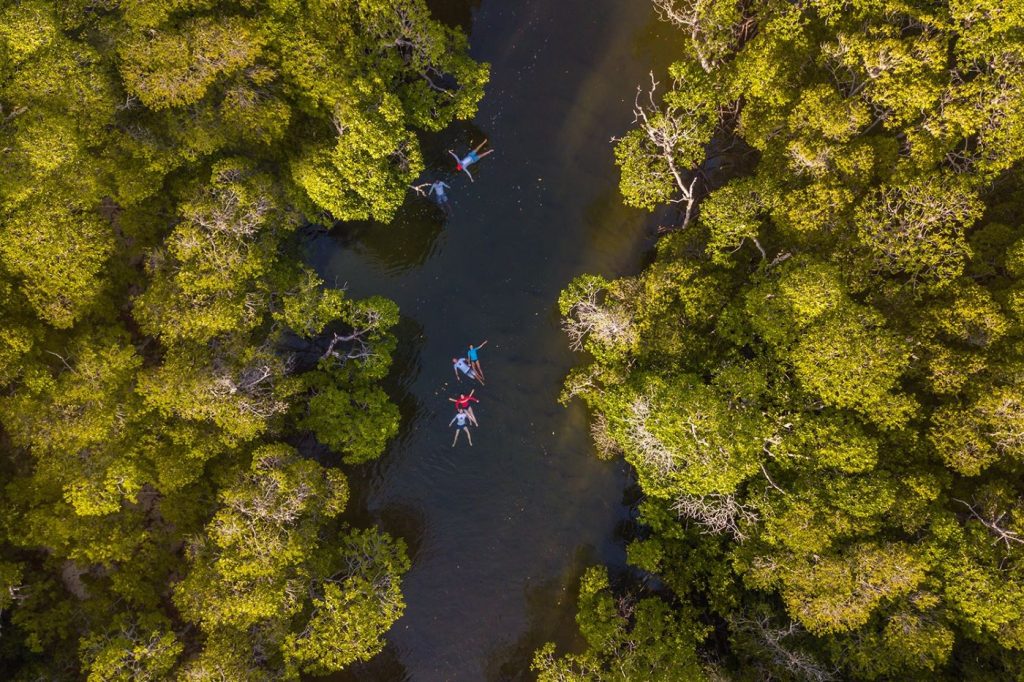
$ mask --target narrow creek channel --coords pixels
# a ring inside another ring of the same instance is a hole
[[[575,361],[559,328],[556,303],[559,292],[574,276],[587,271],[611,277],[638,271],[650,246],[654,220],[621,206],[610,138],[629,127],[634,89],[652,69],[663,74],[669,38],[644,0],[437,0],[431,3],[439,19],[461,25],[469,33],[474,57],[493,64],[492,80],[476,121],[424,140],[431,179],[448,175],[453,214],[447,221],[428,202],[412,197],[391,226],[349,225],[311,239],[307,256],[327,281],[348,285],[352,296],[384,295],[398,302],[402,315],[392,392],[403,408],[403,430],[381,459],[352,475],[354,513],[360,523],[376,523],[408,541],[413,564],[402,585],[408,609],[389,633],[385,653],[333,680],[528,680],[531,652],[545,640],[575,646],[574,591],[582,569],[597,562],[621,566],[626,554],[617,529],[629,516],[623,500],[629,481],[622,462],[601,462],[592,455],[585,412],[579,404],[564,408],[557,402],[562,380]],[[451,397],[457,390],[450,358],[486,338],[491,343],[480,353],[488,384],[479,390],[474,445],[451,446]],[[448,147],[460,151],[486,137],[497,151],[474,168],[475,183],[453,173]]]

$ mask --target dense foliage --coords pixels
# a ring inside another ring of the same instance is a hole
[[[628,554],[650,589],[585,579],[579,621],[590,647],[585,653],[559,658],[547,647],[534,662],[543,679],[655,679],[636,667],[681,670],[673,679],[1019,680],[1024,671],[1024,76],[1024,5],[1018,0],[706,0],[655,0],[663,17],[681,29],[685,50],[670,72],[671,86],[637,96],[637,125],[616,146],[625,202],[644,208],[675,203],[679,219],[659,245],[656,260],[642,275],[612,282],[586,275],[573,283],[560,299],[568,334],[592,359],[567,379],[565,398],[580,397],[590,406],[598,449],[632,463],[645,496],[640,508],[641,529]],[[698,647],[702,669],[678,646]]]
[[[398,310],[386,299],[352,300],[340,289],[326,287],[298,257],[297,230],[305,219],[389,219],[423,166],[416,130],[435,131],[474,112],[489,72],[468,58],[465,36],[432,21],[423,0],[4,0],[0,2],[0,315],[0,520],[0,668],[5,679],[277,679],[340,669],[381,649],[381,635],[403,610],[399,581],[408,563],[403,545],[378,531],[352,529],[340,521],[348,493],[344,475],[299,453],[308,432],[351,464],[376,457],[397,428],[398,412],[377,385],[388,371]]]

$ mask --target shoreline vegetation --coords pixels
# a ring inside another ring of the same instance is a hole
[[[563,399],[587,404],[598,455],[628,461],[641,488],[624,572],[594,566],[581,578],[577,620],[587,648],[566,654],[549,643],[536,652],[532,668],[542,682],[609,680],[1019,680],[1024,671],[1024,50],[1022,1],[651,0],[681,39],[677,62],[636,90],[634,126],[615,142],[624,203],[647,211],[673,206],[653,263],[639,275],[613,280],[584,274],[558,300],[569,345],[585,359],[566,379]],[[359,220],[390,221],[425,167],[418,136],[474,117],[490,68],[469,58],[467,36],[432,19],[424,0],[27,0],[0,4],[0,673],[12,680],[278,680],[333,673],[380,653],[384,634],[404,611],[400,580],[410,566],[404,541],[342,520],[350,492],[343,468],[378,458],[398,429],[399,411],[381,388],[396,347],[397,306],[380,296],[357,300],[320,280],[298,254],[308,224]]]
[[[582,399],[591,410],[594,441],[603,457],[626,457],[643,492],[628,556],[632,569],[616,576],[597,566],[583,577],[577,620],[588,646],[582,653],[559,654],[550,643],[533,660],[541,680],[1018,680],[1024,669],[1024,214],[1024,6],[1017,0],[913,2],[654,0],[683,43],[676,64],[637,91],[635,126],[616,143],[623,198],[632,207],[679,207],[646,272],[614,281],[583,275],[565,290],[559,302],[570,344],[588,359],[566,379],[564,400]]]
[[[351,528],[340,520],[349,491],[342,469],[318,461],[364,462],[379,456],[398,428],[399,412],[378,385],[390,368],[398,308],[383,298],[354,299],[321,281],[298,257],[299,230],[307,222],[368,219],[389,221],[424,166],[417,136],[473,117],[490,69],[469,59],[466,35],[433,21],[423,0],[137,0],[126,2],[28,0],[0,3],[0,384],[0,510],[0,667],[6,679],[182,680],[275,680],[336,671],[379,652],[383,634],[403,611],[401,576],[410,566],[403,543],[376,529]]]

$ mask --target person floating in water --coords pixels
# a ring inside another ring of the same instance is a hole
[[[481,148],[488,144],[486,139],[474,149],[470,150],[465,157],[460,159],[452,150],[448,150],[451,155],[455,158],[457,163],[456,168],[459,171],[465,172],[469,177],[471,181],[476,182],[467,168],[495,151],[492,149],[485,151],[487,152],[480,153]]]
[[[450,422],[449,425],[455,424],[455,436],[452,445],[454,448],[457,443],[459,436],[462,431],[465,431],[470,446],[473,446],[469,425],[469,418],[467,413],[464,409],[459,411]]]
[[[478,351],[485,346],[489,342],[486,340],[475,347],[470,343],[467,355],[471,367],[479,377],[484,378],[484,374],[480,365],[478,355]]]
[[[466,412],[473,426],[479,426],[471,405],[470,402],[474,402],[479,403],[479,400],[474,397],[475,389],[470,392],[470,395],[461,394],[458,399],[449,398],[449,401],[454,402],[457,410]]]
[[[427,193],[428,198],[432,194],[436,195],[436,202],[445,212],[445,213],[450,215],[451,209],[445,190],[451,188],[448,184],[440,180],[437,180],[431,184]]]
[[[484,386],[483,380],[479,377],[465,358],[453,358],[452,361],[456,377],[461,383],[460,371],[471,379],[478,381]]]

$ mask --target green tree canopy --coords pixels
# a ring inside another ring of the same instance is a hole
[[[581,397],[592,411],[596,446],[604,454],[622,453],[635,470],[645,497],[630,561],[666,586],[650,595],[681,620],[699,612],[722,636],[693,643],[716,673],[742,679],[1017,679],[1023,668],[1019,608],[1024,541],[1020,524],[1024,333],[1020,291],[1024,185],[1024,7],[1018,2],[878,2],[836,1],[727,3],[654,0],[660,15],[682,31],[683,48],[668,90],[642,87],[635,127],[617,143],[624,201],[644,208],[677,205],[677,224],[659,243],[656,260],[640,276],[612,281],[583,275],[562,294],[562,314],[573,347],[590,355],[567,379],[564,398]],[[586,654],[558,658],[549,646],[538,659],[555,680],[555,671],[597,670],[605,644],[591,640]],[[585,583],[580,618],[591,609]]]
[[[348,490],[341,470],[316,463],[291,447],[311,434],[348,464],[377,458],[398,429],[398,411],[378,385],[390,368],[398,309],[382,298],[356,300],[321,281],[299,258],[300,227],[308,221],[391,219],[423,165],[418,135],[474,115],[490,68],[469,59],[466,36],[433,20],[423,0],[134,0],[121,2],[0,0],[0,448],[4,449],[0,573],[0,666],[25,679],[278,679],[330,672],[377,653],[384,632],[403,611],[399,579],[409,565],[401,541],[339,523]]]

